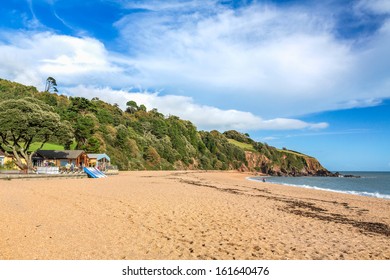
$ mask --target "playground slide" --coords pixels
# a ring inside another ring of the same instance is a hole
[[[95,168],[94,168],[96,173],[101,175],[101,177],[107,177],[107,175],[106,175],[101,171]]]
[[[88,174],[91,178],[100,178],[107,177],[106,175],[97,169],[92,167],[84,167],[84,172]]]

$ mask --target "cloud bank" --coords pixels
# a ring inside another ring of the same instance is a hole
[[[309,123],[297,119],[285,118],[278,118],[266,120],[249,112],[233,110],[222,110],[215,107],[196,104],[192,98],[183,96],[169,95],[160,95],[159,93],[139,92],[116,91],[109,88],[96,88],[79,85],[78,87],[68,89],[69,94],[80,96],[90,99],[97,97],[104,100],[108,96],[112,97],[111,101],[117,104],[125,110],[125,104],[130,100],[136,101],[139,105],[143,104],[149,109],[157,108],[162,113],[166,115],[175,115],[187,120],[191,120],[199,128],[205,130],[211,130],[216,129],[222,131],[233,129],[241,131],[260,130],[284,130],[307,129],[322,129],[328,127],[328,124],[324,122],[318,123]]]
[[[110,49],[98,38],[61,35],[48,31],[0,32],[0,77],[43,88],[45,79],[50,75],[56,78],[60,89],[70,94],[96,95],[109,102],[123,104],[130,98],[144,104],[149,108],[157,108],[165,114],[173,114],[192,121],[202,129],[237,129],[241,130],[272,129],[319,129],[327,127],[326,123],[306,123],[295,117],[322,111],[379,105],[382,99],[390,97],[390,22],[386,16],[389,12],[388,1],[359,1],[355,6],[355,12],[362,14],[379,14],[385,17],[379,28],[369,36],[362,38],[338,38],[335,33],[335,20],[301,7],[284,7],[255,4],[235,9],[220,5],[215,1],[158,1],[121,2],[124,6],[124,16],[113,24],[119,33],[116,49]],[[142,93],[130,93],[125,90],[138,87],[148,89]],[[138,9],[137,13],[127,12],[132,9]]]
[[[16,35],[6,34],[7,40],[5,44],[0,45],[0,56],[2,63],[0,70],[0,77],[11,79],[22,83],[35,85],[42,90],[45,79],[49,76],[55,77],[63,85],[73,85],[81,83],[87,83],[94,84],[105,83],[115,86],[115,77],[119,74],[125,72],[122,68],[117,66],[111,62],[113,56],[107,51],[102,43],[95,39],[91,38],[79,38],[43,32],[44,33],[20,33]]]

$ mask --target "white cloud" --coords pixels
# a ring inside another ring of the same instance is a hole
[[[76,84],[86,82],[93,84],[104,83],[110,84],[114,86],[123,70],[110,61],[112,55],[109,54],[102,43],[92,38],[79,38],[68,36],[57,35],[50,33],[42,33],[28,34],[20,33],[15,35],[6,34],[9,43],[0,45],[0,56],[2,63],[0,70],[1,77],[17,81],[22,83],[35,85],[40,89],[44,84],[44,80],[49,76],[53,76],[63,85]]]
[[[390,14],[390,1],[386,0],[360,0],[356,5],[358,9],[362,10],[366,10],[379,14]]]
[[[140,18],[133,15],[121,20],[118,24],[122,31],[123,36],[137,45],[142,45],[142,49],[137,52],[136,63],[141,72],[148,75],[138,77],[148,86],[156,85],[163,87],[171,85],[188,90],[195,85],[209,94],[211,86],[214,95],[229,93],[233,98],[239,88],[245,94],[259,97],[272,94],[286,96],[317,95],[318,85],[323,85],[329,88],[329,81],[333,82],[347,70],[350,59],[347,46],[338,43],[323,29],[315,29],[311,23],[315,19],[304,13],[298,12],[284,12],[274,9],[252,7],[237,14],[229,10],[223,10],[215,16],[196,18],[192,24],[193,17],[186,14],[176,19],[177,15],[165,15],[161,17],[147,16]],[[181,22],[178,27],[174,22]]]
[[[265,137],[261,137],[260,141],[263,142],[271,141],[279,139],[279,137],[269,136]]]
[[[354,107],[351,99],[359,100],[359,104],[367,103],[371,100],[389,97],[389,89],[388,79],[382,75],[377,75],[373,65],[383,60],[382,50],[390,48],[385,32],[378,33],[361,49],[354,48],[352,41],[340,40],[333,35],[333,23],[331,19],[310,15],[306,10],[292,9],[283,10],[270,6],[254,6],[235,11],[215,6],[210,13],[200,13],[154,12],[127,16],[116,23],[125,41],[131,42],[128,50],[135,54],[132,61],[139,71],[136,77],[144,87],[165,88],[169,93],[180,94],[185,93],[214,106],[224,102],[227,109],[231,103],[253,112],[260,111],[262,115],[272,117],[298,115],[314,112]],[[258,109],[259,104],[269,104]],[[389,68],[390,64],[386,62],[383,66]]]
[[[326,124],[309,124],[290,117],[321,111],[378,105],[382,99],[390,97],[390,23],[386,23],[374,34],[356,49],[353,42],[339,39],[333,36],[333,19],[312,14],[303,9],[283,9],[270,6],[254,5],[234,11],[226,7],[219,6],[215,1],[191,1],[181,2],[170,0],[162,3],[156,1],[134,1],[123,1],[130,8],[146,8],[152,11],[135,13],[125,16],[115,24],[121,35],[117,42],[128,51],[120,54],[108,50],[103,43],[94,38],[65,36],[51,33],[0,33],[0,77],[43,88],[45,79],[50,75],[56,78],[60,88],[85,89],[108,88],[105,100],[122,104],[129,96],[126,91],[111,91],[110,88],[124,88],[139,87],[164,93],[155,95],[147,93],[132,97],[137,98],[149,108],[157,107],[162,113],[178,115],[204,128],[214,126],[241,129],[266,129],[270,127],[282,129],[324,128]],[[378,0],[375,5],[386,11],[385,3]],[[79,83],[87,86],[78,88]]]
[[[136,101],[138,105],[143,104],[149,109],[156,108],[162,113],[166,115],[176,115],[183,119],[192,121],[198,128],[208,130],[216,129],[222,131],[233,129],[245,132],[251,130],[284,130],[307,129],[322,129],[328,127],[328,123],[308,123],[297,119],[279,118],[266,120],[249,112],[233,110],[224,110],[214,107],[196,104],[192,98],[183,96],[171,95],[161,95],[158,93],[140,92],[134,93],[121,90],[119,91],[108,88],[96,88],[83,86],[79,86],[74,88],[69,88],[67,91],[72,95],[82,96],[90,99],[95,97],[115,103],[124,109],[127,101],[132,100]]]
[[[150,0],[146,1],[126,1],[121,4],[128,9],[143,9],[153,11],[178,11],[182,12],[183,10],[188,11],[193,11],[194,9],[199,10],[199,9],[206,10],[213,9],[218,1],[212,0],[213,1],[193,0],[183,0],[179,1],[173,0],[166,0],[162,1],[158,0]]]

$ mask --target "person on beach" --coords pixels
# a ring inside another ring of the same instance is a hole
[[[65,166],[66,172],[69,172],[71,167],[71,166],[68,162]]]
[[[263,177],[262,182],[266,182],[266,179],[264,178]]]

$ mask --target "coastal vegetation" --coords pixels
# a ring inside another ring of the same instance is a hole
[[[30,97],[26,97],[18,99],[10,99],[0,102],[0,132],[1,146],[4,153],[11,154],[14,158],[14,163],[22,170],[32,169],[32,158],[33,152],[30,148],[31,144],[37,141],[41,142],[40,148],[47,142],[51,140],[60,143],[64,141],[71,141],[72,133],[72,129],[69,123],[61,120],[60,116],[53,111],[52,107],[37,99]]]
[[[126,107],[123,111],[118,104],[110,104],[98,98],[87,99],[82,97],[70,97],[58,94],[53,88],[58,84],[52,77],[44,92],[39,92],[36,88],[0,79],[0,138],[0,151],[25,159],[28,163],[32,152],[38,149],[82,149],[92,153],[106,153],[110,155],[112,163],[118,166],[119,170],[162,170],[185,169],[223,170],[236,169],[246,171],[258,171],[269,174],[288,175],[303,175],[326,174],[327,170],[315,159],[306,155],[285,149],[281,150],[263,143],[254,141],[250,136],[233,130],[222,133],[218,131],[200,131],[189,121],[180,119],[176,116],[165,116],[154,108],[150,109],[131,100],[126,103]],[[18,159],[16,163],[20,168],[26,168]]]
[[[232,139],[228,139],[229,143],[230,143],[239,147],[240,148],[241,148],[245,151],[249,151],[256,152],[256,151],[253,146],[252,144],[251,144],[240,142],[236,140]]]

